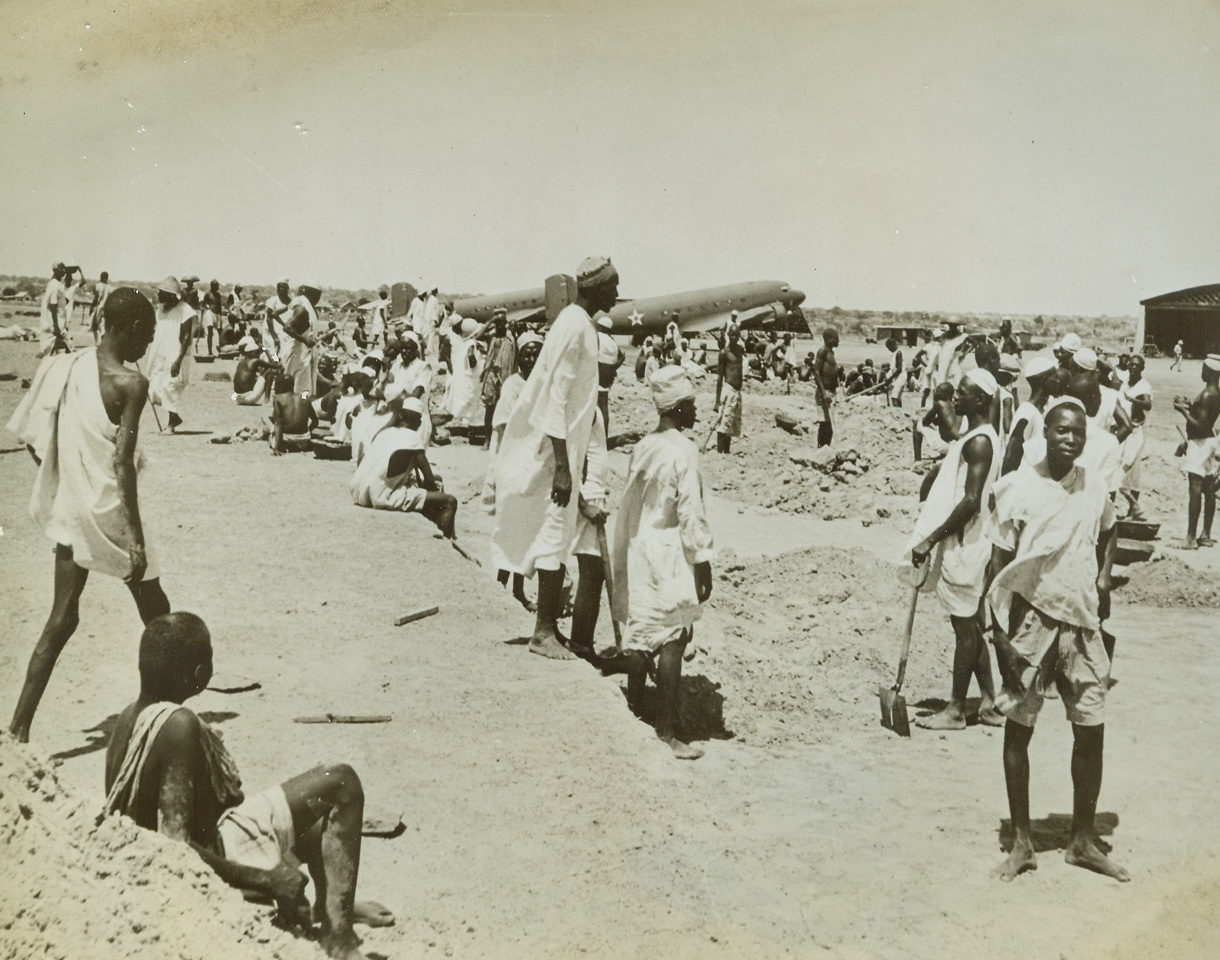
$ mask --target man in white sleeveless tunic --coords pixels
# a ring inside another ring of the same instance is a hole
[[[152,305],[134,288],[118,288],[110,294],[104,307],[104,333],[98,346],[78,353],[47,358],[38,369],[30,389],[7,426],[27,446],[39,467],[30,502],[31,515],[55,544],[54,596],[51,613],[31,658],[9,731],[21,741],[28,741],[32,720],[58,656],[78,625],[80,598],[91,570],[124,580],[145,623],[171,609],[160,584],[155,554],[147,546],[137,498],[138,427],[149,389],[148,380],[124,364],[140,360],[153,340],[155,320]]]
[[[161,406],[169,413],[168,426],[172,432],[183,422],[179,412],[182,395],[189,384],[193,363],[192,340],[195,310],[185,299],[181,283],[172,275],[157,285],[158,305],[156,312],[156,329],[149,355],[147,370],[150,401]]]

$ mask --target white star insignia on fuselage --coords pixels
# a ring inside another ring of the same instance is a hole
[[[645,316],[637,309],[633,309],[632,313],[628,315],[632,325],[640,325]]]

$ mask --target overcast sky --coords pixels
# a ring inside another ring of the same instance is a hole
[[[1202,0],[831,2],[684,0],[349,2],[236,0],[75,2],[73,12],[48,14],[45,2],[6,0],[0,7],[0,272],[45,275],[53,259],[72,257],[94,278],[101,269],[128,280],[194,273],[226,282],[311,281],[362,288],[403,279],[471,293],[528,287],[596,252],[610,254],[621,269],[623,295],[649,295],[741,280],[782,278],[805,290],[812,305],[864,308],[1134,314],[1142,297],[1220,279],[1220,120],[1220,5]]]

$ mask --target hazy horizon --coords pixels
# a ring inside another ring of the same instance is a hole
[[[314,0],[77,4],[68,13],[14,0],[3,7],[0,47],[0,166],[8,173],[0,270],[45,277],[52,260],[73,257],[92,280],[101,269],[124,278],[190,274],[261,285],[283,275],[349,290],[401,281],[489,293],[535,286],[591,253],[609,253],[621,270],[623,296],[642,296],[755,279],[783,279],[806,291],[808,306],[940,312],[1132,316],[1143,297],[1217,280],[1213,251],[1220,183],[1206,171],[1220,140],[1212,115],[1220,90],[1212,49],[1220,45],[1220,9],[1206,0],[980,4],[963,2],[671,2],[354,3],[337,6]]]

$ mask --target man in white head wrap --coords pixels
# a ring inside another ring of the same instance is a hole
[[[644,681],[646,657],[657,656],[657,735],[679,759],[697,759],[704,752],[677,739],[676,724],[682,655],[712,588],[711,561],[716,553],[704,508],[697,446],[681,432],[695,423],[694,389],[680,366],[666,365],[649,382],[659,417],[657,430],[638,441],[632,453],[626,485],[616,520],[613,551],[613,617],[624,625],[623,646],[630,660],[628,698],[633,708],[637,708]]]
[[[1037,355],[1026,362],[1023,372],[1030,389],[1029,399],[1021,403],[1015,411],[1006,443],[1002,474],[1010,473],[1024,462],[1036,462],[1032,452],[1041,446],[1043,413],[1049,398],[1050,374],[1058,368],[1053,358]]]
[[[171,275],[157,285],[158,301],[156,313],[157,323],[154,341],[148,352],[146,372],[149,382],[149,398],[152,403],[162,406],[169,413],[168,426],[172,433],[183,421],[178,411],[184,391],[189,384],[193,365],[192,341],[193,323],[196,312],[184,298],[182,284]]]
[[[575,656],[565,648],[557,628],[565,564],[575,530],[578,506],[574,482],[585,461],[596,403],[598,342],[591,314],[614,307],[618,291],[618,272],[607,258],[595,257],[583,261],[577,274],[578,298],[560,312],[549,330],[534,369],[506,425],[496,463],[496,526],[490,550],[497,569],[529,576],[539,573],[537,619],[529,650],[552,659],[569,659]]]
[[[482,356],[479,343],[475,338],[481,327],[474,318],[465,318],[445,332],[450,345],[451,372],[445,408],[452,418],[451,424],[466,427],[479,424],[483,418],[480,388],[481,366]]]
[[[988,505],[991,487],[999,474],[1001,448],[990,418],[992,400],[1000,389],[993,375],[982,368],[973,368],[961,375],[954,398],[955,411],[967,419],[967,432],[950,443],[903,555],[916,570],[908,571],[916,584],[926,574],[922,590],[936,593],[949,615],[956,639],[951,697],[947,706],[940,712],[916,721],[929,729],[954,730],[966,728],[966,700],[972,676],[977,678],[982,696],[978,721],[990,725],[1002,725],[1003,719],[994,707],[995,694],[988,651],[982,637],[980,610],[990,546],[983,536],[983,515]]]
[[[1186,444],[1184,469],[1188,480],[1188,534],[1184,544],[1188,549],[1214,545],[1212,530],[1220,465],[1220,442],[1215,435],[1215,426],[1220,413],[1220,354],[1210,354],[1204,361],[1201,372],[1204,387],[1194,400],[1189,402],[1183,397],[1176,397],[1172,405],[1185,419]],[[1201,512],[1203,521],[1202,534],[1196,538]]]

